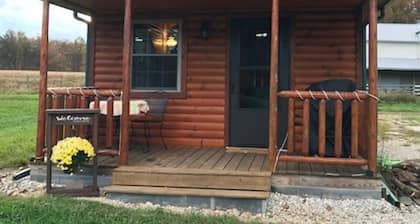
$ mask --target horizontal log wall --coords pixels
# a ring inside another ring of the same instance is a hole
[[[350,12],[342,12],[338,13],[312,13],[298,14],[294,16],[292,28],[292,66],[291,89],[305,90],[310,84],[329,79],[350,79],[356,82],[356,60],[357,56],[356,51],[356,18],[354,13]],[[302,148],[303,103],[299,101],[295,101],[295,130],[294,149],[300,151]]]
[[[190,16],[183,19],[183,39],[186,55],[181,56],[186,62],[186,66],[182,69],[186,76],[186,97],[182,99],[169,99],[163,130],[163,134],[166,144],[171,145],[212,146],[224,146],[225,114],[225,103],[227,64],[228,33],[227,18],[223,16],[209,17]],[[121,88],[122,79],[121,74],[122,70],[122,18],[117,16],[99,15],[96,19],[96,38],[94,75],[94,85],[98,88]],[[139,144],[144,141],[142,124],[132,123],[130,142]],[[199,30],[203,19],[208,20],[211,25],[210,37],[206,40],[199,38]],[[151,142],[160,144],[158,125],[152,124],[151,137]]]

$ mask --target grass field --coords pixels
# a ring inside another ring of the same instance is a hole
[[[75,224],[73,223],[84,224],[102,223],[113,224],[121,223],[128,224],[134,223],[161,224],[167,223],[174,224],[186,224],[190,223],[199,224],[212,224],[225,223],[232,224],[241,223],[238,219],[225,216],[203,216],[195,214],[174,214],[158,209],[153,210],[118,208],[96,202],[55,197],[50,197],[45,196],[36,198],[24,198],[0,197],[0,223],[17,224]]]
[[[30,157],[34,155],[34,150],[35,142],[37,114],[39,71],[20,71],[0,70],[0,161],[0,168],[10,166],[17,166],[27,164]],[[57,87],[64,86],[68,87],[84,85],[84,73],[70,72],[49,72],[48,79],[48,87]]]
[[[37,112],[37,95],[33,94],[29,95],[27,94],[23,95],[11,94],[13,95],[4,94],[0,94],[0,163],[0,168],[8,166],[19,166],[27,163],[29,159],[33,155],[35,143]]]
[[[38,92],[39,75],[39,71],[20,71],[4,70],[0,70],[0,93],[34,93]],[[78,87],[84,85],[84,80],[85,74],[82,72],[49,72],[48,77],[48,87]]]
[[[420,99],[418,103],[392,103],[380,102],[379,105],[379,111],[382,112],[416,112],[420,113]]]

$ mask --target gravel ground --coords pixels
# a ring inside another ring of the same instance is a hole
[[[387,113],[381,112],[383,113],[379,113],[379,120],[378,118],[379,128],[378,155],[380,156],[383,154],[393,159],[403,160],[420,158],[420,113],[399,113],[391,112]]]
[[[399,209],[382,200],[367,199],[349,200],[350,199],[342,200],[324,199],[313,197],[304,197],[285,195],[277,193],[272,193],[268,202],[266,214],[252,214],[244,212],[242,213],[234,209],[230,209],[223,211],[193,208],[183,208],[172,206],[161,206],[150,203],[139,203],[133,204],[129,203],[125,203],[104,198],[82,198],[80,199],[92,200],[120,207],[135,208],[162,208],[177,213],[197,213],[207,215],[233,215],[244,221],[259,221],[263,223],[338,223],[390,223],[394,224],[401,223],[419,223],[420,215],[420,207],[417,206],[403,207]]]
[[[284,195],[277,193],[272,193],[267,204],[267,212],[264,214],[252,214],[232,209],[222,211],[218,210],[200,209],[191,207],[185,208],[170,206],[162,206],[149,203],[126,203],[108,199],[103,197],[93,198],[78,198],[82,200],[91,200],[112,205],[119,207],[134,208],[160,208],[177,213],[197,213],[205,215],[230,215],[235,216],[244,221],[259,221],[265,223],[390,223],[394,224],[401,223],[419,223],[420,217],[420,206],[403,207],[399,209],[382,200],[364,199],[353,200],[347,199],[338,200],[330,199],[323,199],[315,197],[304,197]],[[12,181],[12,176],[17,170],[6,169],[8,170],[0,170],[0,194],[5,194],[9,196],[36,196],[44,194],[45,190],[45,184],[33,181],[26,177],[16,181]]]
[[[17,170],[13,169],[2,169],[0,172],[0,193],[9,196],[35,196],[44,194],[46,184],[33,181],[31,181],[29,176],[23,178],[16,181],[12,179]]]

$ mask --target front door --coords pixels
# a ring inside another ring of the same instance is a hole
[[[235,19],[231,22],[230,77],[230,100],[229,145],[241,147],[267,147],[268,143],[268,123],[269,101],[269,83],[270,47],[271,39],[269,18],[248,18],[246,19]],[[289,28],[288,21],[284,20],[280,25],[279,78],[279,89],[288,89],[289,85],[290,71],[289,66],[290,62],[289,55]],[[287,113],[283,110],[286,108],[283,102],[279,102],[279,139],[283,140],[287,123]]]

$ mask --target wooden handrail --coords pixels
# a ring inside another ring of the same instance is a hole
[[[117,89],[105,89],[85,88],[77,88],[71,87],[73,88],[51,88],[47,89],[47,94],[50,95],[65,95],[86,96],[91,96],[108,97],[110,96],[119,97],[123,94],[122,93],[121,91]]]
[[[367,98],[368,94],[364,92],[357,91],[353,92],[349,92],[327,91],[308,91],[294,90],[296,91],[290,90],[284,90],[286,91],[281,91],[276,94],[280,97],[285,98],[292,98],[304,100],[305,99],[325,99],[330,100],[328,99],[335,100],[351,100],[358,99],[362,100]]]
[[[360,131],[360,105],[364,103],[368,96],[366,92],[357,92],[315,91],[296,91],[291,90],[287,91],[282,91],[278,93],[279,97],[288,99],[288,135],[287,154],[280,155],[280,160],[295,161],[315,163],[356,165],[367,164],[367,160],[360,159],[358,135]],[[351,158],[342,158],[343,154],[343,146],[342,142],[343,136],[343,105],[344,101],[351,101],[351,142],[349,154]],[[318,117],[318,145],[317,153],[319,157],[311,157],[309,152],[311,151],[310,140],[310,116],[314,116],[310,112],[310,108],[311,100],[316,100],[319,106],[317,117]],[[332,102],[335,104],[334,109],[335,116],[333,128],[334,128],[334,144],[333,155],[328,155],[336,158],[326,158],[326,137],[327,131],[326,120],[327,102]],[[295,140],[300,137],[296,137],[296,122],[302,124],[301,133],[301,144],[296,144]],[[302,109],[298,110],[300,115],[296,118],[296,110],[295,106],[297,102],[301,102]],[[295,146],[301,146],[300,150],[296,150]],[[348,162],[345,160],[353,160]]]
[[[97,152],[107,152],[102,154],[104,154],[113,156],[118,155],[118,151],[112,149],[114,144],[114,137],[115,129],[113,112],[114,106],[114,100],[122,98],[122,91],[115,89],[98,89],[87,87],[75,87],[67,88],[64,87],[60,88],[49,88],[46,93],[48,101],[52,104],[48,106],[54,109],[67,108],[67,109],[74,108],[88,108],[90,103],[93,102],[93,108],[100,108],[100,100],[106,100],[107,106],[105,128],[105,141],[102,145],[106,146],[104,150],[100,149]],[[52,130],[52,141],[54,145],[59,140],[65,137],[75,135],[86,138],[87,136],[87,127],[81,126],[74,130],[72,127],[66,125],[62,127],[57,127]]]

